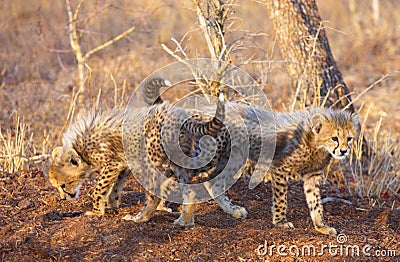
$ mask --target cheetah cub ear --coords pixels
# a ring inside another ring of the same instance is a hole
[[[321,131],[322,127],[323,124],[326,118],[326,117],[319,113],[315,113],[311,118],[311,125],[312,131],[316,134],[317,134]]]
[[[63,148],[60,146],[56,147],[52,152],[51,157],[53,161],[60,161],[61,159],[62,154],[63,152]]]

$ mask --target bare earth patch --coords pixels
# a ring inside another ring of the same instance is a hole
[[[227,215],[212,201],[198,205],[194,228],[183,229],[171,223],[179,216],[179,205],[171,204],[174,213],[157,212],[150,222],[138,224],[120,219],[128,213],[135,214],[140,210],[145,194],[134,179],[130,179],[124,188],[122,202],[118,214],[110,213],[103,217],[85,217],[82,212],[91,208],[91,200],[89,194],[92,187],[91,183],[85,183],[82,194],[76,202],[58,202],[56,190],[51,187],[42,171],[38,170],[31,170],[12,174],[1,173],[0,187],[0,261],[178,261],[217,261],[221,260],[238,261],[304,261],[321,260],[397,261],[400,257],[400,197],[388,199],[378,207],[371,208],[367,200],[350,196],[346,191],[330,187],[322,187],[322,196],[349,200],[353,204],[347,204],[341,201],[333,201],[325,204],[325,217],[329,225],[335,227],[341,235],[341,240],[319,234],[313,229],[300,182],[295,182],[290,185],[288,217],[297,228],[291,231],[274,228],[271,221],[271,184],[259,185],[255,190],[249,190],[245,179],[241,178],[229,192],[233,202],[246,207],[250,216],[244,220],[238,220]]]

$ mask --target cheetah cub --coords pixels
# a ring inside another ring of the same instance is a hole
[[[323,234],[332,235],[336,235],[336,230],[324,224],[323,219],[323,209],[319,187],[319,180],[324,170],[333,159],[341,160],[345,158],[349,155],[352,143],[360,131],[358,115],[343,111],[319,108],[321,109],[306,110],[289,113],[267,113],[274,115],[276,126],[276,148],[270,168],[264,178],[264,181],[271,180],[273,192],[273,205],[272,209],[274,225],[283,228],[294,228],[293,224],[287,221],[286,215],[287,207],[287,200],[288,180],[297,180],[302,179],[304,183],[304,191],[312,220],[316,230]],[[247,168],[252,168],[255,164],[248,160]]]
[[[151,193],[159,193],[163,196],[169,192],[160,192],[160,186],[172,179],[165,167],[170,165],[169,157],[164,152],[161,136],[163,130],[172,130],[179,126],[179,137],[185,137],[189,140],[198,140],[205,135],[216,137],[223,126],[225,111],[224,95],[220,93],[215,115],[211,120],[206,122],[198,121],[190,117],[183,108],[173,106],[167,103],[163,103],[141,108],[136,108],[128,110],[116,109],[106,112],[94,109],[88,112],[82,111],[64,133],[62,139],[63,146],[53,150],[48,176],[51,183],[58,191],[62,200],[74,200],[78,197],[82,183],[92,173],[100,176],[93,193],[93,210],[85,213],[87,215],[103,215],[107,207],[117,208],[122,187],[132,170],[143,178],[149,191],[146,195],[146,202],[140,213],[130,218],[136,222],[143,222],[149,220],[162,199]],[[178,178],[190,176],[191,170],[175,166],[175,174]],[[162,137],[168,140],[173,137]],[[125,139],[123,140],[123,127]],[[175,137],[178,134],[170,134]],[[165,176],[159,176],[160,172]],[[188,196],[183,195],[184,200]],[[191,221],[185,221],[186,225]]]

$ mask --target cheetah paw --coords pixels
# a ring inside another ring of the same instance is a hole
[[[336,229],[332,227],[327,226],[324,226],[320,227],[315,227],[316,231],[317,231],[325,235],[336,236],[337,234]]]
[[[160,204],[157,208],[158,211],[166,211],[164,212],[172,213],[172,209],[165,206],[160,206]]]
[[[186,222],[184,218],[180,217],[174,221],[174,224],[176,224],[182,227],[190,227],[194,225],[194,218],[192,217],[189,222]]]
[[[237,206],[235,206],[232,214],[231,214],[234,218],[238,218],[239,220],[239,218],[244,219],[246,218],[248,214],[247,210],[243,207]]]
[[[128,214],[126,215],[121,219],[129,221],[133,221],[137,223],[144,222],[146,222],[150,219],[144,217],[140,214],[138,214],[135,216]]]
[[[276,227],[287,229],[293,229],[295,228],[293,224],[294,223],[288,222],[282,222],[277,224],[276,223]]]

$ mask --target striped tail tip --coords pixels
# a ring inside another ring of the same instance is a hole
[[[167,87],[171,87],[172,85],[172,83],[168,80],[164,79],[164,86]]]

